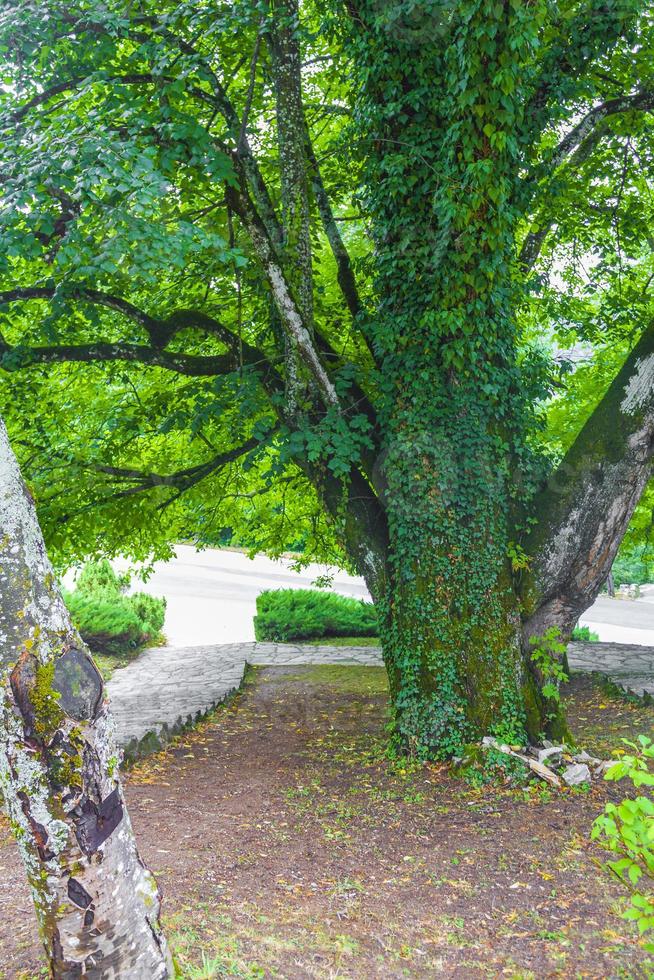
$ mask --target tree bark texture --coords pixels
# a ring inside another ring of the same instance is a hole
[[[163,980],[174,975],[171,958],[159,924],[160,896],[154,879],[139,857],[118,774],[119,761],[100,674],[72,624],[48,560],[33,501],[23,481],[4,426],[0,420],[0,667],[3,673],[0,700],[0,783],[5,807],[25,865],[34,900],[40,932],[53,979],[64,980],[87,976],[99,980]]]

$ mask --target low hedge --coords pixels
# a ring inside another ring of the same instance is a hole
[[[599,642],[599,635],[591,630],[588,626],[576,626],[573,631],[571,639],[577,642]]]
[[[254,619],[255,636],[257,640],[279,642],[340,636],[378,636],[378,623],[374,606],[364,601],[330,592],[311,590],[280,589],[262,592],[257,598],[257,614]]]
[[[123,656],[140,646],[157,640],[163,628],[166,604],[165,599],[155,597],[145,593],[126,594],[128,583],[124,577],[117,576],[108,561],[88,563],[78,576],[75,591],[63,593],[76,628],[92,652],[117,656]]]

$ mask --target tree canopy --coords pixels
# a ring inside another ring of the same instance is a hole
[[[436,45],[457,59],[457,23],[474,19],[483,3],[302,4],[298,24],[283,3],[144,3],[74,4],[14,2],[0,16],[3,67],[0,242],[3,409],[37,500],[50,547],[64,562],[95,551],[162,554],[176,537],[215,540],[223,527],[231,527],[251,545],[275,554],[297,542],[309,557],[346,560],[314,486],[311,467],[338,481],[380,466],[376,408],[384,385],[369,323],[376,316],[380,207],[374,192],[415,194],[414,219],[426,226],[420,245],[435,270],[452,241],[449,213],[466,189],[442,191],[444,159],[434,147],[428,121],[399,104],[390,58],[413,57],[426,86],[435,86],[424,48]],[[481,117],[489,151],[519,137],[514,154],[520,173],[520,214],[513,280],[521,286],[517,331],[522,386],[535,417],[529,438],[554,461],[562,457],[652,314],[652,11],[642,3],[508,4],[514,39],[492,84],[471,95],[469,112]],[[266,249],[274,255],[315,338],[318,365],[300,353],[301,382],[293,396],[287,336],[276,302]],[[395,228],[389,215],[385,232],[393,241],[392,261],[406,280],[425,274],[412,228]],[[380,154],[384,180],[370,163],[371,113],[393,116],[405,133]],[[510,113],[517,72],[529,96],[523,132],[516,138]],[[484,208],[502,208],[502,177],[489,163]],[[489,7],[487,34],[479,33],[479,58],[490,55],[500,30]],[[291,273],[285,257],[296,245],[309,258]],[[387,87],[378,101],[360,92],[378,76]],[[453,337],[449,355],[455,368],[466,347]],[[293,73],[302,90],[301,112],[293,110]],[[635,524],[644,531],[649,526],[649,505]]]

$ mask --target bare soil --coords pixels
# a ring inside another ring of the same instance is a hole
[[[619,917],[621,890],[598,866],[602,855],[589,840],[589,828],[610,794],[619,796],[623,787],[600,783],[588,791],[551,792],[542,787],[470,786],[452,776],[447,766],[411,766],[385,756],[387,707],[384,671],[377,668],[266,668],[252,673],[243,693],[167,751],[136,766],[128,775],[127,798],[143,856],[157,875],[165,897],[165,922],[183,978],[219,977],[348,978],[606,978],[654,976],[632,927]],[[0,978],[45,977],[29,895],[7,826],[0,823]],[[620,738],[654,728],[654,710],[607,694],[591,679],[575,678],[566,692],[573,731],[588,751],[620,747]]]

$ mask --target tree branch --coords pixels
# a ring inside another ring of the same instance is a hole
[[[162,322],[150,316],[129,302],[119,297],[82,286],[65,287],[61,288],[57,286],[31,286],[0,292],[0,306],[9,304],[13,302],[40,299],[50,300],[59,297],[63,299],[69,298],[82,300],[118,311],[139,324],[146,330],[148,334],[156,333]]]
[[[136,485],[91,502],[73,513],[60,517],[61,522],[67,522],[85,512],[96,507],[101,506],[145,492],[161,486],[174,488],[178,491],[161,505],[162,509],[169,506],[185,492],[216,471],[246,455],[264,444],[270,434],[264,440],[253,436],[242,445],[216,455],[205,463],[165,475],[117,467],[94,465],[93,469],[108,475],[124,479],[135,479]]]
[[[166,369],[180,374],[199,377],[204,376],[213,376],[232,373],[239,368],[232,355],[200,356],[167,352],[159,348],[120,342],[115,343],[100,341],[89,344],[25,347],[2,344],[0,348],[0,368],[11,371],[34,365],[62,362],[105,362],[116,361],[137,362]],[[17,359],[17,363],[12,363],[12,355]]]
[[[654,323],[643,335],[536,502],[535,513],[538,522],[523,546],[532,559],[529,592],[537,597],[536,607],[526,627],[526,635],[541,635],[549,625],[558,625],[565,635],[570,632],[580,615],[594,600],[609,571],[634,510],[651,475],[654,449]]]
[[[525,183],[534,182],[534,192],[537,188],[537,170],[546,166],[552,173],[566,163],[571,168],[584,162],[607,130],[606,120],[612,116],[633,111],[648,112],[654,110],[654,91],[644,90],[639,92],[605,101],[592,109],[566,134],[553,151],[552,156],[538,165],[525,179]],[[554,222],[551,220],[542,225],[537,232],[529,233],[524,240],[519,256],[519,263],[523,271],[529,271],[535,264]]]
[[[81,357],[71,358],[76,360],[110,359],[141,360],[145,363],[157,363],[158,353],[167,361],[158,365],[183,373],[193,373],[191,368],[195,366],[211,368],[211,364],[229,363],[224,355],[218,355],[222,360],[207,358],[195,358],[191,355],[163,354],[163,350],[177,333],[185,329],[195,329],[204,331],[218,338],[229,347],[231,355],[231,372],[242,363],[258,370],[264,369],[268,384],[275,390],[284,390],[280,376],[264,353],[241,339],[220,321],[201,311],[185,309],[176,310],[164,319],[153,317],[126,300],[97,290],[77,286],[60,294],[57,287],[41,287],[33,286],[0,292],[0,306],[14,302],[35,299],[52,300],[56,295],[106,307],[122,314],[142,326],[147,333],[155,350],[138,345],[115,344],[110,346],[128,348],[125,357],[107,355],[104,349],[102,358]],[[95,344],[79,347],[80,353],[99,345]],[[58,358],[53,354],[47,354],[53,360],[72,359],[65,357]],[[60,348],[51,347],[35,349],[52,351]],[[10,353],[10,347],[5,343],[3,353]],[[101,347],[106,348],[106,344],[100,342]]]
[[[654,109],[654,91],[648,90],[643,90],[635,93],[610,99],[591,109],[566,135],[557,145],[551,158],[546,161],[548,167],[557,168],[563,163],[572,151],[585,141],[606,117],[632,111],[642,111],[649,112]]]
[[[8,115],[9,121],[18,122],[34,108],[46,103],[53,97],[78,88],[93,80],[93,74],[66,80],[48,88],[38,94]],[[169,81],[173,79],[160,76],[154,76],[150,73],[137,73],[98,78],[97,81],[106,84],[111,83],[124,84],[157,83],[164,81]]]
[[[310,177],[315,198],[322,224],[337,266],[337,277],[340,288],[352,317],[356,318],[362,310],[362,306],[349,255],[344,243],[333,212],[329,198],[324,185],[315,153],[307,127],[306,132],[306,151],[310,169]]]
[[[274,302],[285,330],[293,339],[302,358],[315,380],[324,402],[328,406],[339,405],[339,400],[336,391],[324,367],[311,337],[304,323],[297,304],[289,286],[275,248],[268,235],[264,224],[242,183],[240,188],[226,187],[226,196],[231,207],[240,217],[249,235],[270,287]]]
[[[558,107],[575,97],[575,80],[588,72],[590,64],[616,41],[638,14],[640,5],[636,0],[607,4],[600,0],[588,0],[572,19],[558,23],[559,36],[542,60],[540,79],[536,84],[534,93],[525,110],[525,118],[528,130],[534,133],[540,133]],[[554,109],[547,111],[551,101]]]
[[[232,157],[245,177],[268,234],[276,245],[281,244],[282,238],[281,226],[265,182],[263,178],[238,115],[222,83],[212,67],[194,46],[162,25],[156,17],[149,15],[134,16],[133,21],[150,28],[151,32],[131,29],[124,31],[124,35],[140,45],[158,36],[172,45],[181,53],[194,59],[201,69],[212,91],[208,93],[199,87],[191,85],[188,89],[190,94],[219,112],[225,121],[236,144],[236,152]],[[102,21],[89,18],[86,12],[61,11],[62,19],[79,32],[87,31],[91,33],[113,36]]]

